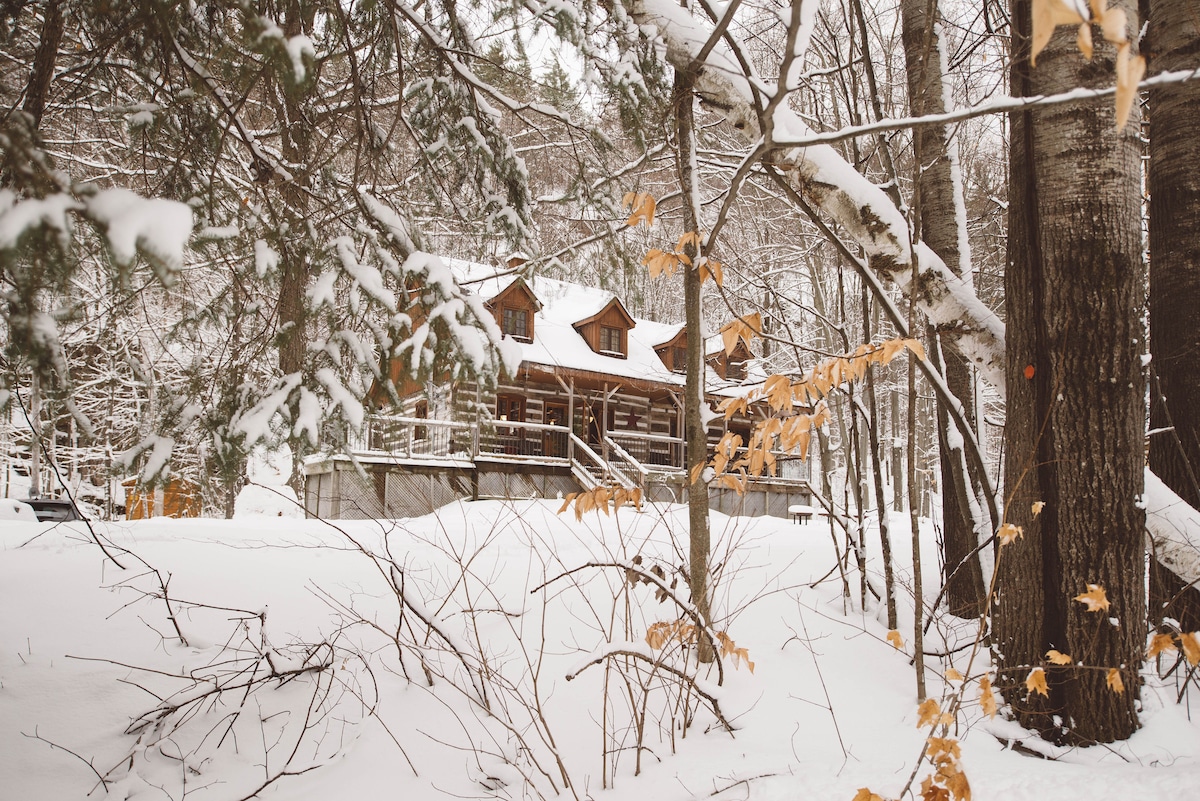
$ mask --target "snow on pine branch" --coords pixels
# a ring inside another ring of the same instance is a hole
[[[456,357],[445,365],[453,378],[472,377],[490,383],[502,372],[514,376],[522,358],[520,346],[510,338],[506,339],[480,297],[464,290],[458,285],[449,266],[438,256],[418,249],[403,218],[394,210],[364,190],[359,191],[361,206],[382,236],[375,238],[375,253],[408,291],[410,303],[408,310],[393,315],[393,327],[398,333],[398,339],[388,344],[393,355],[407,358],[409,372],[414,375],[428,374],[439,360],[453,350]],[[397,250],[404,260],[398,261],[392,253]]]
[[[144,198],[128,189],[112,188],[100,192],[84,200],[86,214],[103,227],[107,243],[119,265],[126,267],[131,265],[139,251],[146,255],[161,280],[169,284],[183,267],[185,247],[193,229],[194,221],[192,209],[184,203],[158,198]]]
[[[184,203],[156,198],[145,198],[127,189],[112,188],[78,198],[68,193],[56,193],[44,198],[28,198],[17,201],[12,190],[0,190],[0,250],[14,250],[25,236],[42,226],[54,233],[64,251],[69,250],[73,232],[69,214],[73,212],[93,223],[104,237],[115,261],[122,267],[129,267],[140,252],[153,266],[161,281],[168,284],[183,265],[185,248],[192,233],[194,222],[192,209]]]

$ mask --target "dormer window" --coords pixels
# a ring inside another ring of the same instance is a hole
[[[672,371],[676,373],[687,373],[686,348],[680,347],[673,347],[671,350],[671,361]]]
[[[608,326],[600,326],[600,351],[609,354],[625,355],[622,338],[622,329]]]
[[[528,341],[532,339],[529,333],[529,319],[528,310],[509,307],[504,307],[502,313],[502,327],[503,333],[510,335],[519,340]]]
[[[628,353],[628,331],[637,324],[616,298],[611,298],[597,313],[573,323],[573,327],[577,331],[593,352],[612,358],[625,359]]]

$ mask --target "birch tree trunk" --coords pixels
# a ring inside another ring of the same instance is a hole
[[[1143,652],[1145,515],[1137,500],[1142,491],[1143,394],[1141,305],[1143,292],[1140,226],[1140,151],[1137,120],[1117,131],[1112,103],[1094,101],[1014,114],[1011,118],[1009,264],[1005,280],[1007,321],[1006,521],[1024,528],[1024,538],[1003,547],[997,560],[999,586],[994,611],[998,683],[1019,722],[1058,742],[1088,744],[1126,738],[1137,728],[1138,675]],[[1012,93],[1026,95],[1114,83],[1115,49],[1104,44],[1090,63],[1077,52],[1074,30],[1060,28],[1033,68],[1029,65],[1030,0],[1013,0]],[[1074,599],[1091,585],[1103,586],[1111,607],[1096,613]],[[1048,697],[1028,690],[1024,681],[1034,668],[1044,668],[1049,686]],[[1108,668],[1118,668],[1125,690],[1119,694],[1105,685]],[[1137,13],[1131,1],[1115,3],[1129,14],[1128,34],[1137,37]],[[1059,667],[1044,661],[1050,648],[1071,656],[1073,664]],[[1031,511],[1034,501],[1046,504],[1038,516]]]
[[[1200,118],[1200,82],[1192,81],[1149,90],[1150,289],[1149,300],[1152,363],[1151,402],[1151,430],[1160,431],[1149,439],[1149,466],[1165,484],[1194,508],[1200,509],[1200,486],[1196,475],[1200,467],[1200,235],[1200,152],[1196,142],[1196,123]],[[1193,0],[1149,0],[1148,47],[1154,72],[1194,67],[1200,57],[1200,9]],[[1185,632],[1200,629],[1200,591],[1190,588],[1165,566],[1152,559],[1150,577],[1150,613],[1154,620],[1164,616],[1177,620]]]
[[[973,559],[951,576],[951,572],[978,546],[980,538],[967,496],[976,491],[961,453],[963,439],[941,403],[937,410],[943,528],[943,554],[948,583],[946,596],[950,613],[963,617],[976,618],[982,609],[986,591],[979,559]],[[944,126],[919,127],[912,131],[916,172],[914,205],[918,214],[921,239],[938,255],[954,275],[962,278],[969,255],[963,206],[955,201],[962,182],[956,179],[957,164]],[[936,0],[902,0],[901,11],[911,116],[945,113],[946,109],[940,39],[940,17]],[[950,347],[943,352],[942,368],[948,388],[960,402],[970,424],[974,426],[974,396],[968,363],[956,348]],[[947,324],[936,326],[939,335],[949,332]]]

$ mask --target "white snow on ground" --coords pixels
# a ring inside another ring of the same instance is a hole
[[[124,570],[107,561],[82,526],[0,522],[0,795],[11,799],[244,798],[282,770],[309,771],[280,778],[261,793],[269,799],[500,798],[549,797],[607,799],[852,799],[861,786],[895,798],[913,770],[922,746],[909,656],[888,644],[880,610],[844,609],[836,570],[834,554],[825,517],[804,526],[778,519],[713,516],[717,627],[746,649],[755,671],[727,662],[723,687],[713,671],[701,680],[737,730],[724,733],[703,703],[686,735],[671,720],[680,685],[640,675],[650,688],[639,776],[629,690],[615,667],[597,663],[569,682],[564,677],[618,642],[639,653],[649,624],[678,617],[673,604],[656,602],[651,585],[630,586],[622,569],[583,566],[590,562],[661,564],[669,582],[685,555],[686,507],[587,515],[580,524],[547,501],[489,501],[445,506],[438,515],[399,521],[319,521],[257,516],[230,521],[161,519],[98,525],[97,532],[113,541]],[[971,690],[958,734],[974,800],[1193,798],[1200,781],[1200,730],[1174,702],[1175,687],[1146,670],[1144,727],[1128,744],[1066,751],[1054,762],[1005,751],[993,733],[1011,737],[1013,725],[982,718]],[[903,535],[894,542],[902,580],[912,575]],[[192,701],[186,720],[165,713],[164,704]],[[237,682],[279,674],[248,695]],[[181,644],[161,596],[164,582],[183,639]],[[935,663],[927,676],[935,698],[945,690]],[[925,585],[936,591],[936,563],[926,566]],[[231,688],[222,701],[210,695],[221,681]],[[970,637],[942,622],[932,630]],[[542,717],[520,703],[538,698]],[[896,516],[893,531],[907,531],[906,516]],[[140,718],[150,722],[133,734],[124,733]],[[911,611],[900,629],[910,641]],[[967,651],[953,665],[966,672]]]

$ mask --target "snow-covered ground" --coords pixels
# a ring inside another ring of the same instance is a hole
[[[679,619],[679,606],[621,567],[587,566],[603,562],[661,571],[669,588],[686,558],[686,508],[661,507],[576,518],[546,501],[461,503],[428,517],[401,521],[315,521],[281,517],[263,500],[261,512],[227,520],[161,520],[94,525],[123,569],[108,560],[83,526],[0,522],[0,799],[154,798],[243,799],[263,787],[262,797],[282,799],[588,798],[597,799],[853,799],[861,788],[896,798],[916,770],[915,793],[931,768],[917,763],[929,727],[919,728],[911,650],[911,600],[901,622],[905,651],[889,644],[882,611],[846,607],[827,524],[713,516],[717,625],[754,665],[728,655],[722,685],[713,669],[690,686],[651,663],[644,637],[651,624]],[[1174,699],[1176,687],[1146,673],[1144,728],[1127,744],[1061,752],[1054,762],[1004,750],[996,735],[1012,736],[1012,725],[983,717],[974,683],[950,736],[958,737],[973,799],[1186,799],[1200,795],[1200,731]],[[931,632],[930,651],[973,634],[940,621]],[[944,697],[946,661],[932,660],[927,677],[931,696]],[[897,561],[910,565],[906,517],[895,517]],[[937,591],[935,550],[929,535],[925,585]],[[734,731],[724,731],[702,693],[713,697]],[[613,643],[629,654],[593,664]],[[968,673],[969,648],[953,656],[955,669]],[[972,679],[988,666],[982,653],[969,668]],[[695,668],[673,653],[662,664]]]

